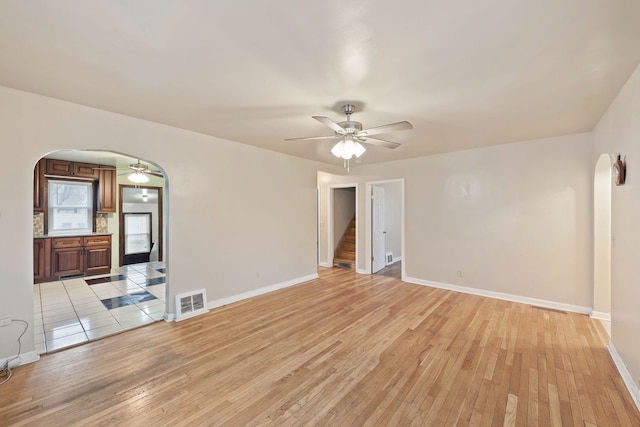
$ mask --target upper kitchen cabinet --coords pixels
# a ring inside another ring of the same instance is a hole
[[[83,163],[54,159],[46,159],[46,174],[49,175],[63,177],[70,177],[88,179],[99,179],[99,171],[94,164]]]
[[[116,213],[116,169],[107,168],[102,165],[99,171],[98,186],[97,211],[101,213]]]
[[[33,208],[34,212],[43,212],[45,208],[46,204],[46,181],[44,176],[46,167],[46,159],[43,158],[38,161],[34,168],[33,195]]]

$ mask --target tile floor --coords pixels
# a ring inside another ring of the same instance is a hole
[[[41,354],[100,338],[157,321],[162,320],[165,308],[165,266],[163,261],[125,266],[115,269],[108,275],[74,278],[34,285],[34,323],[36,351]]]

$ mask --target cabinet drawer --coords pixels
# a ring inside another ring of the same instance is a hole
[[[83,238],[81,237],[68,237],[64,238],[52,238],[52,248],[57,249],[64,248],[81,247]]]
[[[111,236],[106,235],[108,236],[95,236],[85,237],[85,246],[90,247],[95,246],[110,245],[111,243]]]

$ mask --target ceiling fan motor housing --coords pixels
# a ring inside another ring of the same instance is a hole
[[[349,121],[339,122],[338,125],[340,126],[345,130],[347,134],[352,134],[361,131],[363,128],[361,123],[356,121],[352,121],[348,120]],[[334,132],[339,136],[340,135],[338,132]]]

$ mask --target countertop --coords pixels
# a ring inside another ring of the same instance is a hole
[[[110,236],[114,233],[104,233],[92,232],[94,233],[90,233],[68,234],[57,234],[51,235],[47,234],[38,236],[34,236],[34,239],[51,238],[77,237],[98,236]]]

